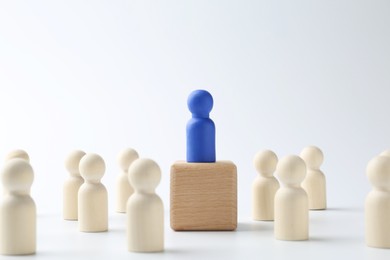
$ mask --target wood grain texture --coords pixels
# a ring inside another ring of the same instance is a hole
[[[185,231],[196,230],[200,231],[213,230],[235,230],[237,226],[237,169],[234,163],[227,161],[218,161],[215,163],[189,163],[180,161],[173,164],[171,168],[170,199],[170,218],[171,228],[177,231]]]

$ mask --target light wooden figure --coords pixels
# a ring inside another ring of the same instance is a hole
[[[134,149],[128,148],[120,152],[118,156],[118,163],[122,173],[118,176],[116,186],[116,211],[120,213],[126,213],[126,206],[129,196],[134,192],[133,188],[129,182],[128,175],[128,169],[132,162],[136,160],[139,156],[137,152]]]
[[[65,161],[65,167],[69,174],[69,178],[65,182],[63,188],[63,218],[66,220],[78,220],[78,192],[80,187],[84,182],[84,181],[80,174],[79,170],[79,166],[81,158],[86,154],[80,150],[76,150],[71,152],[68,156]]]
[[[78,210],[79,230],[83,232],[103,232],[108,230],[108,197],[106,188],[101,182],[101,178],[103,177],[105,170],[105,164],[103,159],[99,155],[92,153],[88,153],[81,159],[79,167],[80,173],[85,181],[81,186],[78,193]]]
[[[7,161],[11,159],[18,158],[26,160],[28,162],[30,162],[30,160],[29,156],[27,152],[21,149],[16,149],[18,150],[14,150],[8,153],[5,159],[5,161]]]
[[[265,150],[257,153],[254,158],[253,162],[258,174],[252,185],[252,216],[254,220],[274,220],[274,200],[275,194],[279,188],[279,184],[277,180],[273,175],[277,165],[278,159],[275,153],[269,150]]]
[[[130,165],[128,172],[129,181],[134,188],[134,193],[129,198],[127,204],[127,243],[129,251],[138,252],[151,252],[162,251],[164,248],[164,209],[162,200],[155,192],[156,187],[160,183],[161,175],[160,167],[153,160],[147,159],[138,159]]]
[[[327,205],[326,192],[326,177],[320,169],[320,167],[323,162],[324,157],[322,151],[318,147],[312,146],[308,146],[303,149],[300,156],[305,162],[307,167],[307,173],[305,178],[302,183],[302,187],[308,195],[309,201],[309,209],[314,210],[321,210],[326,209]]]
[[[365,238],[367,246],[381,248],[390,248],[390,174],[390,157],[386,156],[377,156],[368,163],[366,171],[367,176],[373,188],[366,197],[365,204]]]
[[[309,232],[309,222],[308,201],[308,197],[304,189],[301,188],[301,183],[305,177],[306,173],[306,166],[304,161],[299,157],[294,155],[290,155],[279,161],[277,168],[277,176],[281,182],[282,186],[277,192],[275,196],[275,208],[274,215],[275,213],[274,234],[276,239],[283,240],[307,240]]]
[[[230,161],[218,161],[214,163],[188,163],[183,161],[179,161],[174,163],[171,167],[170,200],[170,223],[173,230],[180,231],[188,231],[223,230],[228,231],[235,230],[237,226],[237,169],[235,164]]]
[[[0,253],[4,255],[21,255],[34,254],[36,250],[36,207],[34,201],[28,193],[33,182],[34,176],[33,170],[29,163],[24,159],[16,158],[8,161],[5,166],[2,173],[2,182],[8,193],[3,198],[0,205]]]

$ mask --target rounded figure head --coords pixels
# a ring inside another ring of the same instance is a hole
[[[28,192],[31,187],[34,179],[34,173],[32,168],[30,164],[25,159],[15,158],[8,161],[5,165],[3,169],[2,176],[2,181],[5,188],[10,192]]]
[[[93,153],[87,153],[80,161],[79,168],[81,176],[88,182],[100,182],[100,181],[103,176],[105,172],[105,163],[102,157],[97,154]]]
[[[118,164],[122,171],[127,172],[129,167],[133,162],[134,161],[139,158],[139,156],[137,152],[134,149],[130,148],[126,148],[120,152],[117,158]]]
[[[277,175],[283,184],[287,185],[295,186],[300,184],[304,179],[306,175],[306,165],[304,161],[299,156],[293,155],[289,155],[280,160],[277,167]]]
[[[264,151],[259,151],[255,156],[253,160],[253,162],[254,166],[258,172],[262,175],[266,177],[268,176],[268,177],[272,176],[276,168],[278,161],[277,155],[272,151],[268,150],[262,150]]]
[[[318,147],[314,146],[308,146],[304,148],[300,154],[300,156],[305,162],[308,168],[315,169],[319,169],[319,168],[323,162],[324,157],[322,152]]]
[[[16,149],[18,150],[14,150],[8,153],[5,159],[5,161],[7,161],[11,159],[18,158],[26,160],[28,162],[30,162],[30,160],[29,156],[27,152],[21,149]]]
[[[212,110],[213,104],[213,98],[211,94],[208,91],[204,90],[195,90],[189,95],[187,103],[190,111],[193,115],[193,116],[200,117],[208,117],[211,110]]]
[[[390,150],[386,150],[381,153],[379,154],[382,156],[386,156],[390,157]]]
[[[366,173],[369,180],[373,187],[377,188],[378,189],[390,190],[390,157],[386,156],[378,156],[369,161],[369,162],[366,169]]]
[[[65,167],[70,174],[70,175],[75,176],[80,176],[79,169],[80,160],[82,159],[82,158],[86,153],[80,150],[73,150],[68,156],[65,161]]]
[[[152,193],[160,182],[161,176],[161,172],[160,168],[157,163],[150,159],[141,158],[134,161],[130,166],[128,172],[128,177],[130,183],[136,191],[141,192]]]

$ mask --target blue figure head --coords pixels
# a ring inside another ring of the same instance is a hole
[[[204,90],[195,90],[189,95],[187,103],[190,111],[195,117],[208,117],[211,110],[212,110],[213,104],[213,100],[212,96],[208,91]]]

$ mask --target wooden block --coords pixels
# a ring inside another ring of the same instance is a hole
[[[180,161],[173,164],[171,168],[170,199],[170,218],[171,228],[177,231],[193,231],[197,230],[201,231],[212,230],[235,230],[237,226],[237,169],[234,163],[229,161],[218,161],[215,163],[189,163]]]

